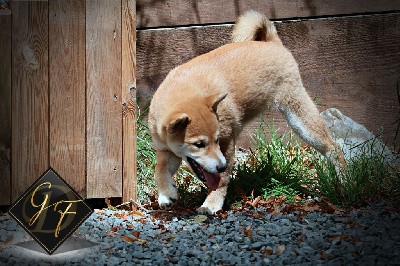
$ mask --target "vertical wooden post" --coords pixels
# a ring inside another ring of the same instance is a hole
[[[9,157],[11,145],[11,15],[0,15],[0,92],[0,205],[7,205],[11,204],[11,184],[10,157]]]
[[[123,194],[123,203],[132,199],[136,200],[137,191],[136,166],[136,106],[135,102],[136,94],[136,15],[136,0],[122,0],[122,25],[122,79],[121,90],[122,98],[123,140]]]
[[[51,39],[49,43],[50,105],[50,164],[82,197],[86,197],[86,182],[85,178],[86,162],[86,157],[85,136],[86,132],[85,115],[85,86],[86,82],[85,69],[85,0],[49,0],[49,35]]]
[[[121,2],[105,0],[86,0],[86,48],[87,104],[87,197],[122,197],[122,147],[121,86]]]
[[[12,197],[13,201],[31,185],[49,166],[49,130],[48,93],[48,2],[42,1],[13,1],[12,6],[12,125]]]

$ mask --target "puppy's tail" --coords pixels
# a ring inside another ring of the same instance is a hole
[[[241,16],[240,16],[237,22],[234,27],[232,34],[232,42],[255,41],[262,41],[266,42],[270,41],[282,43],[278,35],[275,27],[273,23],[265,16],[255,11],[248,11]]]

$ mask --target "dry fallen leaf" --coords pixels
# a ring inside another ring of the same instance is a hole
[[[143,240],[138,240],[141,246],[142,245],[143,246],[147,244],[147,240],[141,239]]]
[[[255,198],[251,204],[252,207],[256,207],[258,203],[259,203],[262,198],[261,196],[257,196],[259,197]]]
[[[163,228],[160,233],[161,234],[165,234],[170,232],[171,231],[165,228]]]
[[[328,239],[331,241],[338,239],[342,239],[343,240],[351,238],[351,235],[331,235],[327,237],[329,238]]]
[[[278,209],[274,209],[272,213],[272,215],[278,216],[276,215],[280,215],[283,213]]]
[[[146,216],[141,213],[142,212],[136,211],[132,211],[131,210],[130,215],[134,217],[145,218]]]
[[[251,226],[247,226],[249,227],[245,228],[244,233],[246,236],[252,238],[250,237],[254,237],[253,236],[251,229]]]
[[[330,214],[335,213],[336,209],[334,205],[331,203],[325,200],[322,200],[321,205],[322,208],[325,213],[329,213]]]
[[[227,213],[222,210],[220,210],[216,212],[216,215],[221,219],[226,219],[228,217],[228,213]]]
[[[112,231],[108,231],[106,234],[106,236],[110,237],[114,237],[118,234],[116,232]]]
[[[137,238],[139,238],[140,234],[141,233],[137,231],[133,231],[131,234]]]
[[[269,249],[264,249],[266,250],[262,250],[261,253],[265,255],[272,255],[273,254],[273,250]]]
[[[109,206],[109,208],[112,207],[111,202],[109,198],[105,198],[105,202],[108,208]]]
[[[161,239],[164,241],[170,242],[174,240],[176,238],[174,236],[170,236],[165,238]]]
[[[271,196],[273,197],[271,197],[266,200],[266,204],[269,204],[275,201],[275,197]]]
[[[156,212],[158,213],[154,213],[153,215],[151,215],[152,218],[157,219],[161,218],[161,212]]]
[[[96,209],[94,210],[97,215],[104,215],[105,214],[105,210]]]
[[[275,200],[276,203],[281,204],[285,199],[286,201],[286,196],[282,195],[283,196],[279,196],[278,199]]]
[[[0,242],[0,248],[3,248],[7,246],[12,242],[13,238],[12,234],[11,236],[10,234],[4,241]]]
[[[311,212],[315,211],[317,212],[321,212],[321,209],[319,205],[309,205],[305,206],[301,209],[305,212]]]
[[[125,235],[121,235],[121,239],[128,243],[132,243],[136,241],[138,240],[135,238],[130,237]]]
[[[300,201],[302,199],[301,196],[297,195],[293,198],[295,198],[295,200]]]
[[[105,198],[105,202],[107,206],[108,209],[113,210],[117,210],[117,208],[111,205],[111,200],[109,198]]]
[[[127,212],[123,211],[121,213],[121,217],[120,217],[123,221],[127,221],[128,219],[128,217]]]
[[[120,226],[113,226],[111,229],[111,231],[116,232],[120,229]]]
[[[275,254],[277,255],[281,255],[285,250],[286,249],[285,245],[281,244],[283,245],[278,245],[275,250]]]
[[[256,219],[264,219],[266,215],[264,212],[263,212],[257,211],[259,212],[252,213],[251,216]]]

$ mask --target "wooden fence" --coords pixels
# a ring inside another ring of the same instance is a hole
[[[400,75],[400,2],[396,0],[335,0],[292,1],[276,0],[265,1],[251,0],[192,1],[164,0],[157,1],[143,0],[132,0],[50,0],[46,1],[13,1],[11,10],[0,10],[0,205],[9,205],[50,165],[85,198],[109,197],[121,197],[125,200],[136,196],[135,131],[135,56],[138,64],[137,78],[139,99],[143,109],[155,90],[172,68],[198,55],[209,51],[229,42],[233,23],[245,10],[252,9],[265,13],[274,20],[283,42],[293,53],[299,64],[305,86],[321,110],[335,106],[376,133],[385,126],[384,138],[391,140],[397,128],[388,126],[398,118],[399,106],[397,95],[397,82]],[[248,146],[247,135],[258,126],[258,119],[245,128],[238,145]],[[285,129],[286,124],[278,114],[275,126]],[[137,46],[135,50],[135,15],[137,19]]]
[[[0,76],[0,119],[1,123],[0,138],[0,172],[0,205],[9,205],[50,166],[54,169],[82,196],[86,198],[121,197],[125,200],[136,197],[136,174],[135,95],[136,21],[135,0],[121,0],[117,1],[101,0],[49,0],[47,1],[12,1],[11,10],[0,10]]]
[[[280,0],[260,1],[256,0],[186,1],[171,0],[159,1],[137,0],[137,25],[138,29],[137,54],[138,74],[137,74],[139,105],[143,108],[148,104],[148,100],[170,70],[180,64],[198,55],[209,51],[229,42],[233,22],[246,10],[253,9],[264,13],[276,22],[277,29],[285,45],[291,50],[298,62],[305,87],[322,111],[330,107],[336,107],[377,134],[384,128],[383,138],[392,141],[397,127],[392,125],[398,117],[400,105],[397,96],[397,81],[400,75],[400,1],[396,0],[338,0],[334,1],[322,0],[307,1],[303,0],[291,1]],[[238,144],[242,146],[249,146],[248,136],[259,124],[259,117],[246,127]],[[274,114],[276,127],[286,129],[287,125],[280,114]]]

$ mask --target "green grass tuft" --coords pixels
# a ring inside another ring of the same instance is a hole
[[[400,192],[400,180],[396,175],[396,170],[386,162],[384,155],[374,153],[371,147],[374,143],[365,144],[360,156],[348,162],[347,168],[344,174],[344,182],[341,182],[335,171],[334,166],[313,148],[301,145],[298,141],[293,139],[291,131],[280,136],[277,136],[274,129],[273,122],[269,124],[269,138],[263,127],[263,121],[261,121],[259,129],[253,137],[252,142],[253,147],[248,160],[239,163],[228,190],[227,204],[237,204],[243,196],[252,197],[262,196],[265,200],[272,196],[285,196],[287,201],[294,201],[297,195],[323,197],[335,204],[342,206],[360,205],[377,199],[384,194],[389,196]]]
[[[318,178],[318,189],[321,195],[329,199],[332,203],[343,206],[360,205],[379,199],[384,194],[389,195],[400,192],[399,182],[399,178],[395,176],[394,168],[385,161],[383,156],[378,154],[370,154],[367,151],[360,156],[349,161],[342,182],[340,180],[336,173],[333,165],[323,158],[319,158],[319,163],[316,167]]]
[[[268,137],[263,127],[263,121],[261,121],[259,129],[252,138],[252,146],[254,147],[251,151],[248,159],[238,163],[237,168],[231,180],[228,191],[227,204],[231,204],[241,199],[244,194],[246,196],[253,195],[253,197],[260,196],[266,199],[272,196],[284,196],[290,201],[294,201],[295,196],[307,193],[312,190],[315,185],[313,180],[316,172],[313,168],[313,151],[306,151],[299,142],[294,141],[292,132],[277,136],[272,123],[269,127],[270,136]]]

